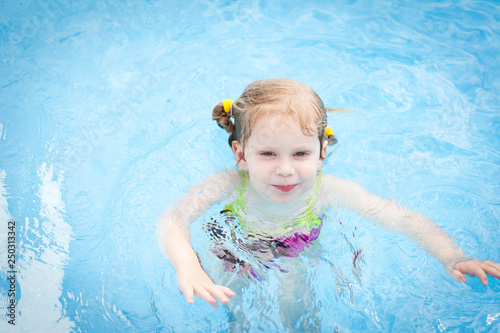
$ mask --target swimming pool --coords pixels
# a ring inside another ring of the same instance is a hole
[[[209,119],[213,106],[225,98],[235,98],[249,82],[266,77],[291,77],[314,87],[327,106],[349,108],[355,112],[331,115],[329,119],[340,145],[324,166],[326,172],[351,179],[383,197],[395,197],[409,207],[437,221],[472,256],[500,261],[499,111],[500,5],[496,2],[477,1],[405,2],[347,0],[341,1],[260,2],[256,1],[143,1],[107,0],[94,2],[53,0],[44,2],[3,1],[0,5],[0,214],[2,331],[142,331],[191,332],[224,331],[228,329],[227,308],[214,310],[199,300],[189,307],[177,289],[174,271],[157,246],[154,224],[161,211],[194,184],[218,169],[235,166],[224,133]],[[401,236],[379,229],[347,211],[332,212],[319,240],[322,256],[301,257],[313,295],[314,318],[322,331],[466,331],[497,332],[500,328],[500,282],[491,280],[485,288],[476,278],[461,286],[448,277],[438,262]],[[273,302],[280,287],[274,277],[247,287],[240,303],[248,318],[257,324],[251,330],[280,331],[284,328]],[[16,221],[15,327],[8,322],[11,283],[8,263],[9,221]],[[203,219],[195,223],[195,247],[203,249]],[[363,258],[353,270],[351,247],[362,250]]]

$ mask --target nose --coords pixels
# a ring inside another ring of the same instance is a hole
[[[286,176],[292,175],[294,171],[293,162],[288,158],[280,158],[277,165],[276,170],[277,175]]]

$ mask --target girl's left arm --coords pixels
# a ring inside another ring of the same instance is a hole
[[[466,278],[464,274],[477,276],[485,286],[488,282],[486,274],[500,279],[500,264],[487,260],[481,261],[469,258],[449,235],[444,232],[440,227],[431,220],[415,212],[409,210],[397,204],[395,200],[386,200],[369,192],[357,183],[347,180],[325,175],[322,185],[323,197],[327,198],[326,204],[355,211],[365,218],[374,222],[375,225],[406,235],[422,249],[439,260],[445,268],[446,272],[460,282],[465,282]]]

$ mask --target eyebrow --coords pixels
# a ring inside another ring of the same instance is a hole
[[[272,150],[270,151],[277,150],[278,150],[278,147],[270,145],[261,145],[255,144],[252,148],[258,151],[267,150]],[[306,150],[307,151],[311,151],[315,149],[315,145],[311,144],[309,145],[301,145],[297,147],[292,147],[294,148],[290,150],[297,151],[302,151]]]

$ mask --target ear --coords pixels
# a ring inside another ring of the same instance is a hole
[[[237,141],[233,141],[232,143],[232,147],[235,159],[237,161],[237,165],[243,170],[248,171],[248,168],[246,160],[244,156],[244,154],[243,147],[241,143]]]
[[[327,149],[328,143],[328,141],[326,140],[324,140],[322,148],[320,152],[320,156],[318,164],[318,169],[321,169],[323,164],[324,159],[326,156]]]

